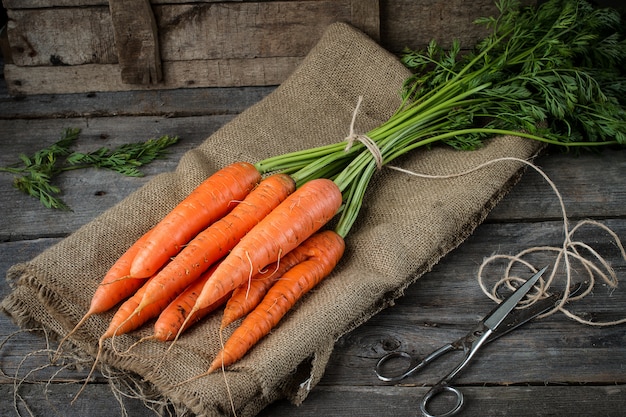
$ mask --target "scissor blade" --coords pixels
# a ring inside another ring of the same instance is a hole
[[[519,302],[530,290],[547,269],[547,265],[529,279],[505,300],[484,320],[483,324],[494,332],[497,329],[511,311],[516,307]]]
[[[532,303],[532,304],[522,309],[517,309],[511,312],[495,331],[492,334],[489,341],[494,340],[504,335],[517,328],[538,316],[551,310],[560,302],[563,297],[563,292],[555,292],[547,297]],[[570,287],[568,293],[568,297],[576,296],[583,288],[581,283],[577,283]]]

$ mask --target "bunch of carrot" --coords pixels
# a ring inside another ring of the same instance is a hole
[[[256,343],[269,332],[299,299],[333,270],[344,252],[344,239],[331,230],[320,231],[338,211],[342,202],[341,190],[330,180],[321,178],[308,182],[296,190],[295,182],[288,174],[278,173],[263,178],[255,166],[244,162],[237,162],[223,168],[208,178],[156,225],[137,240],[111,267],[94,294],[89,310],[76,326],[80,326],[92,315],[106,311],[121,303],[108,328],[99,340],[100,352],[105,340],[134,330],[155,318],[153,340],[172,341],[191,325],[218,308],[224,306],[222,329],[242,317],[246,317],[227,342],[208,372],[237,361]]]

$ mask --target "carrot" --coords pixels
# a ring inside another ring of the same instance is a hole
[[[239,241],[243,236],[295,190],[295,182],[287,174],[276,174],[266,178],[240,203],[228,214],[197,235],[167,266],[162,269],[148,285],[144,298],[138,307],[139,312],[146,305],[156,302],[162,297],[168,297],[172,294],[179,294],[194,281],[214,263],[225,256]]]
[[[90,308],[87,314],[95,314],[107,311],[137,291],[145,282],[148,278],[137,278],[131,277],[130,268],[133,260],[143,244],[148,240],[150,230],[143,235],[132,245],[127,250],[113,265],[109,270],[94,293],[91,302]]]
[[[265,270],[258,273],[251,279],[249,283],[245,283],[239,286],[228,300],[224,309],[222,320],[220,328],[223,329],[233,322],[246,315],[258,305],[267,292],[275,282],[281,278],[285,272],[310,257],[310,247],[319,244],[324,238],[325,234],[318,233],[313,235],[296,248],[280,259],[276,262],[268,266]]]
[[[124,302],[119,308],[111,320],[105,333],[101,335],[100,340],[104,340],[111,337],[121,335],[137,329],[151,319],[156,317],[174,300],[175,294],[168,298],[162,298],[157,301],[146,306],[142,309],[141,314],[136,314],[136,309],[143,297],[149,283],[155,277],[152,277],[131,297]]]
[[[288,253],[327,223],[337,212],[341,205],[342,197],[340,190],[331,180],[321,178],[309,181],[292,194],[250,231],[241,240],[225,258],[204,287],[193,309],[201,309],[211,304],[247,281],[256,273]]]
[[[199,232],[231,210],[237,201],[241,201],[259,181],[261,177],[259,172],[253,165],[246,162],[237,162],[223,168],[212,175],[202,183],[155,226],[150,238],[141,248],[135,257],[131,266],[131,275],[136,278],[146,278],[152,276],[160,268]]]
[[[344,238],[332,231],[325,231],[319,233],[314,244],[306,245],[306,251],[308,258],[287,271],[270,289],[259,305],[244,319],[242,323],[229,338],[210,366],[206,373],[210,373],[220,368],[227,367],[243,357],[258,341],[270,332],[303,295],[309,291],[332,271],[342,256],[345,248]]]
[[[206,282],[219,264],[214,264],[197,280],[171,302],[160,315],[154,325],[154,333],[150,338],[165,342],[173,340],[179,333],[209,314],[222,305],[225,304],[230,294],[228,294],[220,300],[212,305],[204,309],[196,311],[194,316],[187,320],[188,314],[192,309],[199,294]],[[187,323],[185,328],[181,328],[185,322]]]
[[[159,315],[167,306],[172,301],[164,298],[158,303],[154,303],[144,308],[141,315],[135,314],[136,307],[139,303],[146,289],[147,284],[153,277],[147,280],[145,284],[138,289],[133,296],[127,299],[119,308],[111,320],[107,329],[100,337],[98,341],[98,347],[94,362],[88,376],[87,381],[95,369],[104,348],[104,343],[107,339],[130,332],[138,328],[149,320]],[[87,380],[75,397],[75,400],[85,387]]]
[[[131,295],[145,283],[146,279],[138,279],[130,277],[130,267],[133,260],[140,248],[146,241],[149,235],[150,230],[143,235],[122,254],[111,267],[104,276],[91,299],[90,306],[88,310],[69,333],[60,341],[57,351],[57,355],[66,340],[70,337],[92,316],[107,311]]]

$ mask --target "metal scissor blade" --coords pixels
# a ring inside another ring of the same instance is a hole
[[[559,303],[563,296],[563,292],[555,292],[547,297],[537,301],[525,308],[512,311],[501,324],[492,334],[489,341],[494,340],[514,330],[538,316],[547,312],[554,308]],[[580,292],[582,285],[579,283],[570,287],[569,296],[573,296]]]
[[[494,331],[499,327],[512,310],[516,307],[519,302],[530,290],[547,269],[547,265],[529,279],[512,294],[499,305],[483,322],[486,327]]]

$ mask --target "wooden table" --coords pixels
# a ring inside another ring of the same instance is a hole
[[[457,362],[446,360],[399,384],[381,383],[372,372],[377,359],[390,350],[401,349],[421,355],[463,334],[495,305],[480,290],[476,275],[483,258],[496,253],[512,254],[533,246],[562,244],[564,232],[557,196],[540,175],[531,170],[467,241],[409,288],[396,304],[339,340],[323,379],[300,408],[283,401],[272,405],[262,412],[261,416],[419,416],[418,399]],[[146,178],[125,179],[116,174],[95,170],[65,174],[59,182],[65,191],[63,198],[75,211],[59,212],[45,209],[36,201],[13,190],[9,174],[0,175],[0,197],[3,205],[0,217],[0,271],[3,277],[12,264],[30,259],[116,203],[150,179],[153,174],[174,169],[178,158],[244,109],[268,94],[273,87],[177,90],[156,92],[82,94],[62,96],[31,96],[21,99],[8,97],[4,89],[0,98],[0,165],[12,164],[20,152],[30,153],[58,139],[64,127],[81,127],[81,142],[91,148],[171,134],[184,138],[167,159],[148,165]],[[589,327],[558,314],[530,324],[484,348],[471,366],[459,377],[458,384],[466,395],[467,405],[460,416],[622,416],[626,410],[626,326]],[[35,416],[103,416],[124,415],[103,376],[90,380],[83,394],[71,405],[80,384],[68,384],[63,381],[84,378],[87,370],[69,370],[53,375],[59,369],[47,367],[29,375],[29,371],[47,362],[47,353],[31,354],[47,347],[42,337],[20,331],[6,315],[0,315],[0,365],[6,376],[0,377],[0,416],[16,416],[15,403],[23,416],[27,405]],[[582,218],[592,218],[611,228],[621,237],[626,239],[626,150],[576,156],[552,150],[536,160],[561,191],[572,225]],[[593,321],[616,320],[626,317],[626,290],[597,283],[594,292],[571,308]],[[593,246],[613,264],[620,278],[626,278],[626,263],[605,231],[585,226],[575,238]],[[123,398],[124,406],[132,417],[154,415],[138,400]],[[19,368],[18,376],[27,380],[16,393],[14,375]],[[8,295],[9,287],[4,280],[0,281],[0,298]]]

